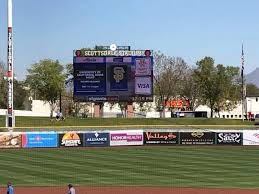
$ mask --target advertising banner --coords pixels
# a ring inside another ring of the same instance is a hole
[[[192,132],[181,132],[180,135],[180,144],[187,145],[211,145],[215,144],[215,133],[213,132],[209,132],[196,131]]]
[[[22,135],[22,147],[25,148],[44,148],[57,147],[58,145],[58,136],[56,132],[42,132],[37,133],[26,133]]]
[[[99,95],[106,95],[106,65],[104,61],[104,58],[102,58],[103,63],[96,63],[100,61],[98,60],[94,61],[89,63],[90,62],[80,63],[74,63],[74,95],[78,96]],[[78,60],[80,59],[75,59]],[[93,59],[88,59],[91,60]]]
[[[82,147],[83,145],[83,134],[75,132],[69,132],[65,133],[59,134],[59,146],[62,147]]]
[[[135,75],[138,76],[150,76],[151,74],[152,65],[151,60],[150,58],[136,58],[135,60],[136,66]]]
[[[179,133],[177,132],[144,132],[144,144],[161,145],[161,144],[168,145],[174,145],[178,144]]]
[[[21,133],[17,132],[10,133],[8,132],[3,132],[1,133],[0,134],[0,148],[17,148],[21,147]]]
[[[243,133],[237,132],[219,132],[221,133],[216,133],[216,140],[217,144],[224,145],[242,145],[243,135]]]
[[[259,145],[259,130],[244,130],[243,133],[243,145]]]
[[[127,65],[113,65],[111,66],[110,85],[110,90],[113,91],[127,91],[128,89],[128,81],[127,77],[128,75]]]
[[[110,144],[110,139],[108,131],[107,133],[101,132],[94,132],[92,133],[85,133],[84,136],[84,140],[85,146],[97,147],[104,146],[109,146]]]
[[[111,131],[110,134],[110,145],[112,146],[129,145],[143,145],[143,130],[126,130],[122,131]]]
[[[152,91],[152,88],[151,77],[136,77],[135,80],[135,94],[144,95],[151,95]]]

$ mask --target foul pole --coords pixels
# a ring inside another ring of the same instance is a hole
[[[7,7],[8,28],[7,51],[7,63],[8,69],[7,73],[8,87],[8,96],[7,109],[6,122],[6,126],[10,132],[11,130],[12,132],[14,125],[15,127],[15,121],[13,107],[13,77],[14,79],[13,70],[13,31],[12,26],[13,28],[12,21],[12,0],[8,0]]]

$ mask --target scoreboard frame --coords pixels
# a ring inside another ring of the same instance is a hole
[[[114,50],[116,51],[108,50],[83,50],[73,50],[73,57],[74,79],[74,90],[73,97],[75,101],[86,102],[153,102],[153,50]]]

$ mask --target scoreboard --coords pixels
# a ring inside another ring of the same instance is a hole
[[[74,100],[78,101],[91,102],[132,102],[136,101],[149,102],[153,101],[153,60],[152,51],[148,50],[121,50],[114,51],[108,50],[75,50],[73,59],[74,77]]]

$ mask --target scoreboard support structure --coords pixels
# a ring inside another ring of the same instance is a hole
[[[97,118],[101,117],[102,113],[101,115],[101,107],[99,103],[95,103],[94,106],[94,117]]]
[[[102,117],[103,113],[103,109],[101,107],[100,103],[95,103],[94,106],[94,115],[93,113],[94,118],[98,118]],[[128,101],[127,108],[127,113],[126,117],[129,118],[133,118],[134,116],[133,103],[129,102]]]
[[[133,110],[134,112],[133,107],[133,103],[129,102],[127,106],[127,118],[133,118],[134,117],[134,113]]]

